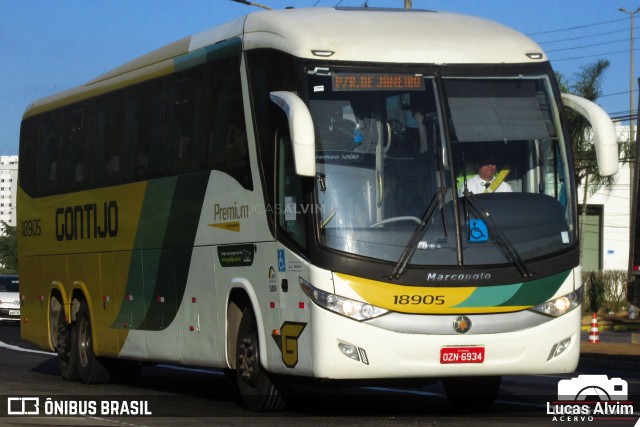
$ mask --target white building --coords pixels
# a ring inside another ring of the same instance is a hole
[[[627,270],[629,254],[630,206],[630,175],[633,168],[627,163],[621,163],[619,171],[614,177],[615,183],[611,190],[601,189],[587,199],[587,216],[584,229],[583,252],[583,270],[589,271],[600,270]],[[619,141],[629,141],[629,126],[616,126]],[[578,204],[581,205],[583,201],[582,187],[578,190]]]
[[[17,226],[16,215],[16,202],[18,178],[18,156],[0,156],[0,220],[12,226]]]

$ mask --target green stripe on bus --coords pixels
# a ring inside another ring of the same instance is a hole
[[[518,292],[510,299],[502,304],[500,306],[533,306],[549,300],[553,296],[566,280],[571,272],[567,271],[543,278],[527,282],[525,282]]]
[[[185,289],[194,243],[210,173],[206,171],[177,177],[166,178],[150,181],[145,195],[129,272],[127,286],[120,311],[113,326],[117,328],[126,328],[148,330],[163,330],[174,320]]]
[[[147,185],[134,245],[134,249],[144,249],[161,248],[164,242],[172,201],[174,197],[177,181],[177,177],[172,177],[149,181]]]
[[[461,303],[454,306],[459,308],[470,307],[492,307],[533,306],[546,301],[553,296],[564,282],[568,276],[570,272],[564,272],[555,275],[523,283],[519,283],[507,285],[478,287],[468,298]]]
[[[472,294],[465,300],[461,303],[454,307],[493,307],[499,305],[512,298],[514,294],[516,294],[522,285],[522,283],[518,283],[517,284],[481,287],[476,288]]]
[[[169,326],[174,319],[185,291],[194,243],[210,173],[205,171],[181,176],[177,178],[167,222],[164,231],[164,238],[161,250],[155,254],[159,259],[156,270],[155,281],[153,288],[147,286],[145,281],[145,297],[150,302],[145,318],[145,330],[162,330]],[[152,274],[150,270],[145,276]],[[147,288],[152,294],[147,293]]]

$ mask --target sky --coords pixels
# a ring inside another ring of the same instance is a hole
[[[0,155],[18,155],[20,119],[27,106],[35,100],[84,83],[136,57],[174,41],[260,9],[226,0],[0,0],[0,93]],[[601,59],[611,61],[602,81],[602,97],[597,101],[613,118],[630,114],[630,52],[631,16],[618,8],[634,11],[640,7],[640,0],[419,0],[413,0],[413,8],[462,13],[494,20],[528,35],[546,51],[555,69],[571,83],[582,67]],[[261,4],[276,9],[292,6],[296,8],[309,7],[361,6],[365,0],[256,0]],[[403,7],[405,0],[368,0],[369,7]],[[640,38],[640,11],[634,19],[635,37]],[[634,98],[635,110],[638,99],[636,83]],[[640,49],[640,40],[636,40],[635,50]],[[636,66],[636,78],[640,73],[640,67]]]

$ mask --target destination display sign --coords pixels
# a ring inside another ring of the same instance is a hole
[[[409,74],[361,73],[335,73],[332,77],[332,83],[333,91],[364,91],[397,90],[424,90],[424,80],[421,75]]]

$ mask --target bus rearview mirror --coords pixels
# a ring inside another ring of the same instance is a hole
[[[315,136],[314,127],[310,112],[306,105],[296,94],[286,91],[277,91],[269,93],[271,100],[283,110],[287,116],[293,151],[296,173],[301,176],[315,177],[315,168]]]
[[[606,112],[599,106],[593,102],[581,97],[575,95],[563,93],[562,98],[564,105],[573,110],[585,118],[590,124],[593,130],[593,142],[595,146],[599,172],[601,176],[610,176],[617,173],[619,161],[617,138],[614,125]]]

